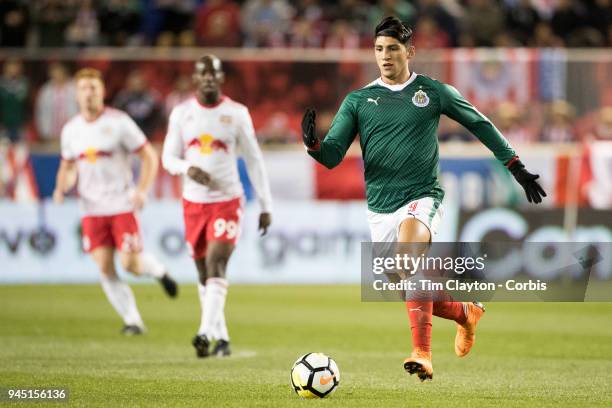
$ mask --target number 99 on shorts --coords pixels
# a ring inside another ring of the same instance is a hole
[[[237,222],[233,220],[227,220],[223,218],[217,218],[213,223],[213,228],[214,232],[213,234],[214,238],[221,238],[229,240],[232,240],[237,237],[239,228]]]

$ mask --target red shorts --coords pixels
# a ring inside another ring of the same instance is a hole
[[[89,252],[99,247],[109,247],[116,248],[122,252],[140,252],[142,248],[140,232],[138,222],[133,212],[104,216],[86,216],[82,218],[82,243],[84,251]]]
[[[205,257],[208,242],[213,241],[221,241],[235,244],[239,236],[240,220],[242,214],[241,201],[240,197],[227,201],[208,203],[195,203],[183,199],[183,204],[185,228],[185,236],[190,254],[194,259],[199,259]]]

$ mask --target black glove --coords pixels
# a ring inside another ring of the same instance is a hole
[[[546,197],[546,193],[536,181],[540,176],[536,174],[532,174],[526,170],[524,165],[517,156],[509,162],[508,169],[517,181],[524,189],[529,202],[539,203],[542,201],[542,197]]]
[[[302,121],[302,132],[303,142],[308,150],[319,150],[320,146],[320,142],[316,136],[316,124],[315,126],[316,113],[315,109],[311,108],[307,108],[304,114]]]

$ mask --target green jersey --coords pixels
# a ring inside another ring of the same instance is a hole
[[[308,152],[311,156],[328,168],[332,168],[341,162],[356,135],[359,134],[365,171],[366,192],[369,210],[380,213],[391,213],[413,200],[429,196],[441,201],[444,195],[438,180],[439,158],[437,132],[440,116],[444,114],[463,125],[491,150],[497,159],[506,164],[516,154],[507,141],[491,122],[462,97],[455,88],[423,75],[413,73],[405,84],[397,85],[385,85],[380,78],[363,88],[349,93],[342,103],[319,150]]]

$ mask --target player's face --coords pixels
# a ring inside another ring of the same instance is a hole
[[[413,46],[406,46],[393,37],[380,36],[375,39],[375,53],[376,61],[382,77],[393,82],[397,81],[399,82],[407,79],[408,67],[409,60],[414,56],[415,50]]]
[[[82,78],[78,80],[76,85],[77,89],[77,100],[80,108],[90,111],[96,111],[103,108],[104,98],[104,85],[99,79],[93,78]]]
[[[206,95],[207,94],[218,94],[220,90],[220,86],[224,78],[223,72],[219,70],[212,64],[202,64],[200,68],[197,68],[193,76],[195,82],[198,88],[199,93]]]

